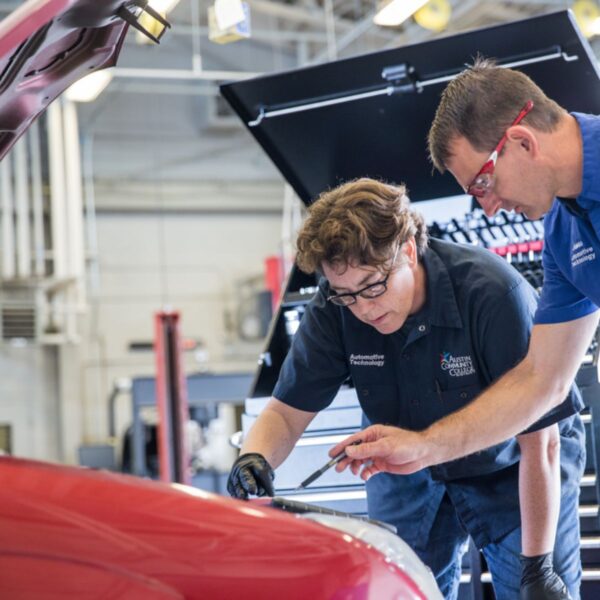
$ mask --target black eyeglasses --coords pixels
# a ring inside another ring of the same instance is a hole
[[[398,243],[394,256],[392,260],[392,264],[384,279],[368,285],[355,292],[350,292],[331,295],[327,297],[327,300],[339,306],[349,306],[357,303],[357,296],[368,299],[376,298],[384,294],[387,289],[387,283],[397,256],[400,245]]]

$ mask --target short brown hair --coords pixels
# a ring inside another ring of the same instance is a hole
[[[525,117],[523,123],[543,132],[553,131],[566,111],[552,100],[527,76],[520,72],[497,66],[493,60],[478,57],[473,64],[448,84],[444,91],[428,136],[429,156],[435,168],[443,173],[451,156],[450,145],[458,137],[464,137],[475,150],[491,152],[528,100],[532,100],[534,104],[532,111]]]
[[[427,232],[423,217],[411,209],[404,186],[389,185],[369,178],[362,178],[344,184],[322,194],[309,208],[309,214],[300,231],[297,240],[297,263],[302,270],[308,273],[319,271],[323,263],[334,265],[366,265],[378,268],[391,258],[397,243],[403,243],[414,236],[420,256],[427,246]]]

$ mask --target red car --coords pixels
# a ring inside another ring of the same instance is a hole
[[[127,476],[3,457],[0,461],[0,598],[8,600],[95,599],[249,599],[434,600],[442,598],[430,573],[401,539],[381,527],[348,517],[325,515],[292,515],[254,503],[231,500],[183,486],[162,484]],[[3,76],[0,91],[0,157],[5,155],[28,126],[64,89],[86,74],[115,64],[128,28],[146,7],[147,0],[30,0],[0,24],[0,58]]]
[[[0,597],[12,600],[27,600],[76,598],[118,600],[216,599],[357,600],[442,600],[430,571],[398,536],[379,526],[356,519],[322,514],[293,515],[263,506],[260,502],[232,500],[186,486],[163,484],[130,476],[3,457],[0,461]]]

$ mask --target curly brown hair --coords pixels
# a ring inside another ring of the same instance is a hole
[[[344,184],[322,194],[309,208],[309,214],[298,235],[296,264],[306,273],[320,271],[323,263],[334,265],[360,265],[378,268],[390,260],[398,242],[404,243],[414,236],[419,256],[426,250],[428,239],[427,230],[423,217],[411,209],[404,185],[390,185],[370,178],[362,178]]]
[[[522,122],[539,131],[550,132],[555,130],[566,111],[550,98],[524,73],[499,66],[493,60],[478,56],[474,63],[452,80],[444,90],[428,135],[429,157],[435,168],[442,173],[446,170],[448,162],[452,157],[450,146],[457,137],[464,137],[476,151],[491,152],[526,102],[530,100],[534,103],[533,109]]]

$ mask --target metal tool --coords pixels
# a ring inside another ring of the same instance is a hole
[[[299,485],[295,490],[296,491],[302,490],[312,483],[321,476],[332,467],[339,463],[342,460],[347,457],[345,451],[341,451],[343,452],[334,457],[321,468],[314,472]],[[361,443],[361,441],[357,441],[352,443],[352,445],[356,445]]]

